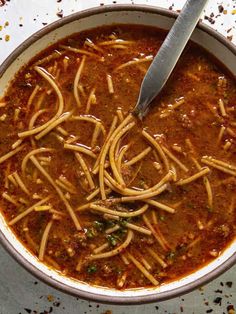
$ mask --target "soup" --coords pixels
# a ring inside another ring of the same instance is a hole
[[[125,25],[117,25],[84,32],[70,37],[50,47],[38,55],[16,75],[0,103],[0,137],[1,211],[18,239],[42,262],[66,275],[90,284],[120,289],[147,287],[155,286],[178,279],[191,273],[218,257],[235,238],[236,134],[236,113],[235,109],[236,87],[234,80],[225,68],[198,46],[189,43],[167,85],[159,97],[154,100],[151,110],[143,121],[139,121],[131,113],[137,101],[141,82],[152,60],[165,38],[165,32],[154,28]]]

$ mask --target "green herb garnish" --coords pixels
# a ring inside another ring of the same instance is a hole
[[[93,228],[88,228],[86,232],[87,239],[88,238],[94,238],[97,234],[96,230]]]
[[[126,227],[126,226],[128,222],[128,221],[124,219],[120,219],[119,222],[120,226],[125,227]]]
[[[87,270],[88,274],[92,274],[96,272],[97,270],[97,269],[96,265],[91,265],[89,266],[88,266]]]
[[[116,246],[117,244],[117,239],[112,235],[107,235],[107,239],[110,245],[112,246]]]
[[[165,221],[165,216],[162,215],[159,217],[161,221]]]
[[[98,221],[94,221],[93,224],[94,228],[99,231],[101,232],[104,231],[105,227],[103,222]]]
[[[169,252],[167,255],[167,259],[172,260],[176,257],[176,253],[173,251]]]

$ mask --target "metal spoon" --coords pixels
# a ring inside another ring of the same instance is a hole
[[[164,86],[173,70],[193,31],[208,0],[187,0],[182,10],[163,43],[157,54],[151,64],[142,82],[139,97],[136,105],[134,109],[133,114],[137,116],[141,119],[147,114],[152,101],[160,92]]]

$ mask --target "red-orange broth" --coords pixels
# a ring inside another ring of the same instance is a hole
[[[24,245],[43,262],[67,275],[88,283],[120,289],[154,286],[178,279],[196,270],[218,257],[235,237],[236,135],[236,113],[235,109],[236,91],[235,79],[214,58],[197,45],[189,43],[166,87],[156,100],[146,118],[141,122],[130,114],[136,103],[141,82],[153,57],[157,52],[165,36],[164,32],[155,28],[125,25],[98,28],[74,35],[50,47],[38,55],[18,72],[0,103],[0,140],[1,210],[13,231]]]

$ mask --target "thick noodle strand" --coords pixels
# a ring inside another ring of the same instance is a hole
[[[21,139],[21,137],[25,137],[36,134],[48,127],[50,125],[61,116],[62,113],[64,108],[64,100],[61,92],[59,88],[49,73],[44,69],[40,67],[36,66],[33,68],[49,83],[57,95],[59,103],[57,112],[56,113],[51,119],[42,125],[33,129],[34,130],[30,130],[18,133],[18,135]]]
[[[120,254],[124,249],[128,247],[128,246],[132,240],[133,236],[133,232],[130,230],[129,229],[126,240],[118,247],[113,250],[112,250],[108,252],[98,254],[94,255],[91,256],[90,259],[94,260],[96,259],[107,258]]]
[[[31,156],[30,158],[34,165],[51,184],[54,188],[63,202],[71,217],[75,225],[77,230],[81,230],[82,229],[80,225],[79,221],[73,210],[71,206],[67,200],[62,192],[56,184],[52,178],[45,170],[40,164],[35,157],[36,156]]]
[[[53,223],[53,220],[51,220],[47,225],[44,231],[41,241],[39,251],[39,260],[42,261],[44,260],[44,257],[47,244],[50,231],[51,228]]]

